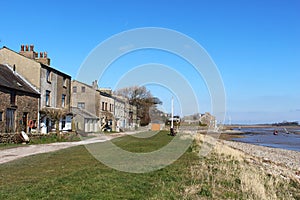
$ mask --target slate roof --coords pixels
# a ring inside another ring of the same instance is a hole
[[[32,86],[22,77],[11,69],[9,66],[0,64],[0,87],[4,87],[11,90],[15,90],[27,93],[39,95],[41,94]]]
[[[86,119],[99,119],[97,116],[85,110],[75,107],[71,107],[71,110],[73,114],[77,114],[85,118]]]

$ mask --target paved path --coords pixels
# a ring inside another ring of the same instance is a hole
[[[8,149],[0,150],[0,164],[6,163],[17,159],[32,155],[43,153],[51,152],[71,147],[76,146],[94,143],[104,142],[112,139],[118,137],[122,137],[122,136],[135,134],[142,131],[134,131],[136,132],[131,132],[121,133],[106,135],[102,134],[93,138],[81,141],[75,142],[64,142],[45,144],[33,145],[29,145],[18,147]]]

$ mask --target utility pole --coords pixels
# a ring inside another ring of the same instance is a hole
[[[174,121],[173,123],[174,119],[174,100],[172,95],[171,106],[171,119],[170,134],[171,136],[175,136],[174,127]]]
[[[174,121],[173,123],[174,117],[174,100],[172,95],[171,106],[171,120],[172,118],[171,123],[171,129],[175,128],[174,127]]]

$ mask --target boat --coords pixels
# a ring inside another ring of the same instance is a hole
[[[276,130],[274,130],[273,135],[278,135],[278,131]]]

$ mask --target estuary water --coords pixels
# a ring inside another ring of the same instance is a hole
[[[300,152],[300,128],[296,129],[297,128],[287,128],[288,134],[284,128],[277,127],[274,127],[270,128],[244,128],[238,129],[241,131],[245,133],[243,138],[236,138],[232,139],[232,140],[240,142],[250,143],[252,144],[270,147],[298,151]],[[274,130],[278,130],[278,135],[274,135]]]

